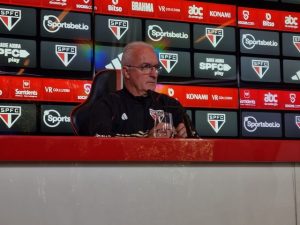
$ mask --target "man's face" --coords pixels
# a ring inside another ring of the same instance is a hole
[[[155,67],[159,66],[157,57],[154,51],[150,48],[145,48],[137,49],[136,48],[134,56],[130,64],[124,65],[123,72],[125,76],[125,85],[128,90],[135,96],[141,96],[146,94],[148,89],[154,91],[157,83],[158,72]]]

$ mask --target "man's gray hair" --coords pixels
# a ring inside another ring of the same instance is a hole
[[[135,58],[135,57],[134,53],[136,49],[143,48],[143,47],[150,48],[154,50],[153,46],[145,42],[141,41],[134,41],[136,42],[132,42],[126,45],[124,49],[121,62],[122,64],[122,66],[130,65]]]

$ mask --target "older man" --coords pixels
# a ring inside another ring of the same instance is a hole
[[[166,95],[160,94],[154,91],[157,83],[158,75],[161,69],[157,56],[152,46],[144,42],[132,42],[125,47],[122,58],[122,73],[124,77],[124,82],[125,88],[119,91],[112,93],[97,101],[92,110],[92,114],[91,123],[89,124],[90,134],[100,136],[125,136],[148,137],[153,137],[154,123],[154,119],[160,116],[163,116],[165,112],[169,112],[173,114],[174,133],[174,137],[184,138],[187,137],[187,131],[183,122],[184,114],[184,110],[178,101]]]

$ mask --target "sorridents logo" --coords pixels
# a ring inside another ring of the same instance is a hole
[[[21,115],[21,107],[19,106],[6,106],[0,105],[0,117],[4,123],[5,123],[8,128],[11,128],[16,121],[18,120]]]
[[[222,58],[206,58],[206,62],[200,62],[199,65],[199,69],[202,70],[209,70],[214,71],[214,76],[224,76],[224,73],[230,70],[231,68],[232,67],[228,64],[224,62],[226,61]]]
[[[50,4],[63,6],[67,5],[67,0],[50,0],[49,3]]]
[[[54,15],[45,15],[43,19],[43,27],[50,33],[55,33],[61,29],[61,28],[65,29],[78,30],[89,30],[89,26],[83,23],[75,24],[71,22],[67,23],[68,22],[61,22],[58,17],[57,17]]]
[[[218,133],[219,131],[225,123],[226,121],[226,114],[216,113],[208,113],[207,116],[207,121],[213,129],[216,132],[214,133]]]
[[[242,37],[242,45],[247,49],[252,49],[257,45],[261,46],[276,47],[278,46],[278,42],[277,42],[274,40],[269,41],[263,40],[256,40],[254,36],[251,34],[243,34]]]
[[[273,16],[269,13],[265,13],[265,20],[263,20],[263,26],[272,27],[276,26],[275,25],[275,23],[271,21],[272,17]]]
[[[297,97],[295,93],[290,93],[289,95],[290,101],[291,103],[295,103],[296,99],[296,97]]]
[[[132,1],[131,5],[132,7],[132,11],[150,12],[154,12],[154,8],[153,3],[142,2]]]
[[[244,98],[248,98],[247,99],[251,97],[250,91],[248,90],[244,90],[243,93]]]
[[[206,36],[207,38],[213,46],[215,48],[220,42],[223,39],[224,33],[223,29],[211,28],[206,28]]]
[[[252,116],[247,116],[243,118],[245,119],[244,120],[243,125],[245,129],[246,130],[251,133],[256,131],[259,128],[279,128],[281,127],[280,123],[276,122],[268,122],[266,121],[262,122],[258,122],[256,118]]]
[[[30,87],[30,80],[23,80],[23,88],[25,89],[29,89]]]
[[[296,72],[296,74],[291,77],[291,80],[298,81],[300,80],[300,70]]]
[[[197,6],[193,4],[192,6],[189,6],[188,11],[188,18],[193,18],[202,20],[203,18],[203,7],[197,7]]]
[[[19,64],[21,59],[23,58],[27,58],[30,55],[28,51],[24,49],[22,49],[22,45],[20,43],[16,43],[0,42],[0,56],[3,55],[5,56],[3,57],[7,57],[7,61],[9,64],[12,63]]]
[[[178,62],[178,54],[176,53],[159,53],[159,59],[160,63],[161,63],[168,73],[170,73],[175,66]]]
[[[300,116],[295,116],[295,122],[296,126],[300,129]]]
[[[56,54],[63,64],[64,64],[66,68],[76,56],[77,54],[77,46],[61,45],[55,45],[55,50]]]
[[[107,69],[114,69],[121,70],[122,68],[121,62],[123,53],[120,53],[117,58],[116,58],[111,61],[112,62],[108,64],[104,67]]]
[[[293,17],[290,15],[289,15],[285,17],[285,27],[294,28],[298,28],[298,21],[297,23],[298,17]]]
[[[118,40],[120,40],[127,31],[129,27],[129,21],[127,20],[111,19],[109,19],[108,22],[108,26],[109,28],[117,39]]]
[[[83,87],[84,88],[84,92],[88,95],[90,94],[91,88],[91,84],[89,83],[85,83]]]
[[[268,70],[269,68],[269,61],[267,60],[252,60],[252,67],[256,73],[259,77],[261,79],[262,79]]]
[[[53,109],[49,109],[51,110],[45,110],[43,116],[43,121],[47,127],[53,128],[59,126],[61,122],[69,123],[70,121],[70,117],[66,116],[64,116],[62,117],[59,112]]]
[[[299,52],[300,54],[300,36],[293,36],[293,43],[296,48]]]
[[[189,37],[189,35],[183,32],[177,33],[176,33],[173,31],[168,31],[164,32],[162,28],[160,26],[156,25],[150,25],[148,28],[148,37],[153,41],[159,41],[163,38],[165,37],[170,38],[184,39],[188,39]]]
[[[4,8],[0,8],[0,19],[9,31],[11,31],[15,26],[21,19],[21,10],[11,9]]]
[[[119,2],[119,0],[112,0],[112,4],[107,6],[108,7],[108,11],[121,12],[124,10],[122,9],[124,8],[120,7],[117,6]]]
[[[256,105],[256,100],[254,99],[250,99],[251,95],[251,94],[249,90],[243,90],[243,97],[246,99],[240,99],[240,103],[241,105],[254,106]]]
[[[267,105],[277,106],[278,104],[278,95],[276,94],[272,94],[271,92],[267,92],[269,93],[264,94],[264,104]]]

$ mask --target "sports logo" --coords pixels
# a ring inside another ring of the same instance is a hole
[[[11,31],[16,24],[20,21],[21,17],[21,10],[12,9],[0,8],[0,19],[9,31]]]
[[[243,10],[242,12],[244,20],[248,20],[250,15],[250,12],[247,10]]]
[[[207,38],[213,46],[215,48],[220,42],[223,39],[224,33],[223,29],[211,28],[206,28],[206,36]]]
[[[55,50],[56,54],[63,64],[64,64],[66,68],[76,56],[77,54],[77,46],[59,45],[55,45]]]
[[[87,84],[84,84],[83,88],[84,86],[84,90],[85,94],[89,95],[89,94],[91,90],[91,84],[89,83],[85,83]]]
[[[219,131],[225,123],[226,121],[226,116],[225,114],[217,113],[208,113],[207,116],[207,121],[213,129],[216,132],[214,133],[218,133]]]
[[[108,26],[109,28],[117,39],[120,40],[127,31],[129,27],[129,23],[128,20],[111,19],[109,19],[108,22]]]
[[[6,124],[8,128],[11,128],[16,121],[18,120],[21,115],[21,107],[19,106],[0,106],[0,117],[5,124]]]
[[[120,53],[117,58],[116,58],[111,61],[112,62],[108,64],[104,67],[107,69],[115,69],[120,70],[122,69],[121,62],[123,53]]]
[[[295,116],[295,123],[300,130],[300,116]]]
[[[297,97],[295,93],[290,93],[289,95],[290,101],[291,103],[295,103],[296,99],[296,97]]]
[[[70,117],[66,116],[61,116],[59,112],[55,110],[51,109],[50,110],[46,110],[44,111],[43,120],[46,126],[53,128],[59,126],[60,123],[62,122],[69,123],[70,121]]]
[[[260,79],[262,79],[267,71],[268,71],[269,67],[269,61],[265,60],[252,60],[252,67],[256,73],[258,75]]]
[[[170,73],[177,63],[178,61],[178,54],[176,53],[159,53],[159,59],[160,63],[161,63],[168,73]]]
[[[299,52],[300,54],[300,36],[293,36],[293,43]]]

